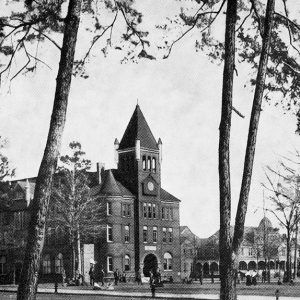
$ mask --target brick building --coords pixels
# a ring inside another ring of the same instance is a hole
[[[107,214],[106,218],[107,228],[99,243],[95,248],[95,259],[98,263],[98,267],[104,266],[108,274],[117,269],[129,276],[133,276],[140,268],[142,275],[147,277],[150,270],[159,268],[163,278],[172,278],[177,281],[180,277],[179,200],[161,188],[161,173],[162,143],[160,139],[156,141],[138,105],[137,105],[124,134],[120,142],[115,139],[115,156],[118,168],[114,170],[108,170],[102,173],[103,181],[97,194],[106,204]]]
[[[108,277],[113,277],[113,271],[117,269],[128,278],[134,278],[137,271],[141,270],[142,276],[148,277],[150,270],[159,268],[163,279],[172,277],[176,281],[180,279],[181,260],[180,251],[179,206],[180,200],[161,188],[161,175],[162,143],[160,139],[156,141],[138,105],[137,105],[124,134],[120,142],[116,139],[114,144],[117,169],[105,170],[103,165],[98,164],[96,173],[90,173],[92,180],[91,192],[102,203],[103,215],[103,229],[99,231],[94,243],[82,244],[81,254],[82,260],[81,272],[87,281],[90,260],[96,260],[96,275],[102,267]],[[5,199],[0,200],[0,221],[2,245],[0,242],[0,281],[13,281],[20,272],[30,208],[30,202],[34,194],[35,178],[31,178],[12,182],[8,185],[2,186],[2,195]],[[51,278],[51,274],[60,273],[65,269],[67,276],[71,274],[72,260],[70,256],[70,248],[63,230],[47,228],[47,232],[41,265],[41,278]],[[12,236],[12,231],[17,239],[9,242],[6,235]],[[19,242],[20,237],[24,242]]]

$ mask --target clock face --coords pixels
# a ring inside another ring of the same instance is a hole
[[[151,181],[149,182],[148,182],[147,186],[149,190],[149,191],[153,191],[154,189],[154,185]]]

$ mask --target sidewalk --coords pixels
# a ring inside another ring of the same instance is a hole
[[[99,290],[73,289],[58,288],[58,295],[84,295],[95,296],[99,295],[108,296],[127,297],[136,298],[147,298],[151,297],[151,292],[130,292],[118,291],[110,290],[112,291]],[[183,294],[163,293],[157,292],[155,298],[162,299],[166,298],[183,299],[187,300],[191,299],[212,300],[219,300],[219,294]],[[275,296],[262,296],[242,295],[238,295],[238,300],[275,300]],[[16,292],[17,288],[18,287],[9,285],[10,286],[0,286],[0,292]],[[54,288],[38,288],[38,293],[47,294],[54,294]],[[288,297],[280,296],[280,300],[300,300],[300,297]]]

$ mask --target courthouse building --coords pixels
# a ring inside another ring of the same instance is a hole
[[[137,105],[123,136],[120,142],[116,139],[114,143],[115,151],[116,169],[105,170],[102,164],[98,164],[97,172],[90,175],[99,180],[91,186],[92,193],[101,201],[104,212],[103,225],[104,230],[100,231],[94,244],[82,244],[82,274],[87,278],[90,261],[95,259],[96,277],[101,267],[103,268],[107,277],[113,276],[113,271],[117,269],[128,278],[133,278],[139,270],[145,277],[149,276],[149,271],[159,269],[163,279],[172,279],[176,281],[180,279],[181,260],[180,255],[179,200],[161,187],[162,140],[155,139],[147,123],[139,106]],[[1,192],[7,198],[0,207],[0,220],[2,228],[6,228],[1,236],[3,242],[0,246],[0,281],[11,280],[12,269],[14,272],[14,280],[20,272],[22,254],[24,250],[24,241],[17,245],[8,239],[6,235],[12,235],[8,230],[13,230],[18,233],[17,237],[26,236],[26,226],[30,209],[30,202],[33,196],[35,177],[24,180],[16,181],[6,188],[9,192]],[[64,267],[68,276],[71,263],[69,247],[64,241],[63,232],[59,232],[62,239],[57,238],[55,243],[47,240],[43,253],[41,275],[60,273]],[[12,247],[17,254],[11,255]]]

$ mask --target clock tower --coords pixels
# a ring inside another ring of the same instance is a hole
[[[149,203],[153,209],[153,203],[157,212],[153,212],[157,215],[160,207],[160,197],[161,179],[162,143],[160,138],[156,141],[151,131],[139,106],[137,105],[123,136],[120,143],[115,139],[116,161],[118,165],[118,178],[135,196],[134,212],[135,230],[135,264],[136,272],[140,267],[140,257],[141,249],[140,244],[143,244],[143,238],[142,234],[145,222],[141,222],[143,215],[143,209],[147,203],[147,213],[149,209]]]
[[[156,140],[151,131],[139,106],[137,105],[120,142],[116,138],[114,143],[115,149],[115,158],[117,165],[117,169],[114,173],[116,180],[122,184],[125,188],[131,192],[134,197],[134,266],[135,272],[140,271],[143,276],[149,276],[149,271],[163,270],[162,275],[176,279],[180,270],[180,252],[179,229],[179,202],[181,201],[161,188],[162,142],[160,138]]]

